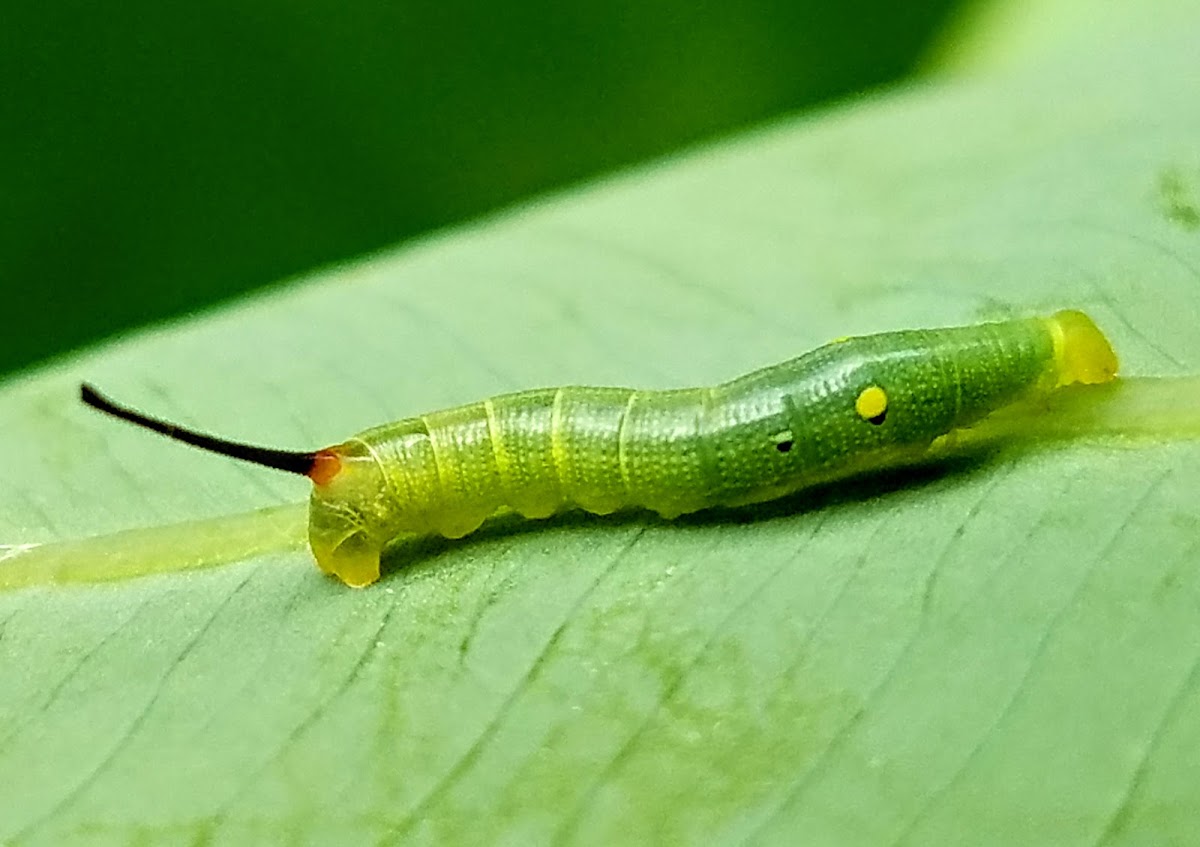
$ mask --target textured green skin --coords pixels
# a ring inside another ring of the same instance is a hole
[[[373,428],[336,447],[344,468],[329,484],[315,487],[310,509],[310,540],[319,563],[334,574],[369,565],[388,542],[406,533],[463,536],[505,507],[535,519],[572,506],[601,514],[624,508],[647,508],[668,518],[709,507],[760,502],[815,484],[920,456],[936,438],[975,421],[1033,391],[1051,389],[1055,383],[1054,345],[1048,319],[1028,319],[960,328],[895,332],[834,342],[788,362],[759,370],[715,387],[661,391],[576,387],[521,392]],[[860,392],[875,384],[888,394],[887,417],[878,425],[861,417],[854,406]],[[793,443],[785,453],[777,445],[784,438]]]

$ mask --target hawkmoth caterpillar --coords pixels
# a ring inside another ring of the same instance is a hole
[[[174,425],[114,403],[86,384],[80,389],[85,404],[202,449],[311,478],[308,542],[319,567],[356,587],[377,581],[383,547],[403,536],[437,534],[458,539],[498,512],[509,509],[533,520],[571,507],[603,515],[624,508],[647,508],[667,518],[712,507],[746,505],[770,500],[812,485],[923,458],[938,441],[1020,401],[1050,395],[1066,385],[1104,383],[1114,379],[1118,362],[1109,342],[1089,318],[1076,310],[1048,316],[942,329],[911,330],[840,339],[801,356],[712,387],[660,390],[571,386],[514,393],[374,427],[336,445],[311,452],[280,450],[238,443]]]

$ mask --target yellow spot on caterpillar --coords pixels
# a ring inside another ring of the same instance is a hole
[[[887,409],[888,399],[886,392],[880,387],[872,384],[860,393],[855,404],[855,410],[860,417],[874,423],[881,423],[881,420]]]
[[[1092,384],[1104,383],[1114,380],[1118,367],[1118,361],[1110,343],[1088,316],[1079,311],[1065,310],[1057,313],[1046,320],[1053,339],[1057,386],[1063,386],[1075,383]]]

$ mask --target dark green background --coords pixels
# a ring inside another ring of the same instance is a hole
[[[0,374],[120,330],[192,309],[325,263],[368,251],[524,196],[780,113],[903,76],[942,22],[954,0],[835,2],[815,0],[652,0],[480,2],[251,2],[178,5],[148,0],[106,5],[76,0],[54,4],[6,4],[0,27],[0,281],[10,319],[0,338]]]

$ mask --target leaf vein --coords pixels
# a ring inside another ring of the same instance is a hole
[[[473,742],[455,763],[391,830],[380,841],[380,845],[399,844],[438,799],[446,793],[479,757],[489,741],[496,733],[528,686],[540,674],[548,659],[556,650],[567,628],[604,580],[610,575],[648,530],[648,525],[643,525],[636,530],[630,539],[610,560],[574,602],[524,674]]]

